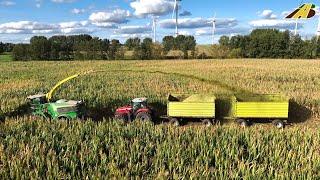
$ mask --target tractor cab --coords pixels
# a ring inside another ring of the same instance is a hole
[[[136,98],[131,101],[132,108],[133,110],[137,110],[143,108],[147,108],[147,98]]]
[[[117,109],[115,115],[115,119],[125,122],[129,122],[133,120],[139,119],[145,121],[152,121],[152,109],[148,106],[147,99],[148,98],[134,98],[130,103],[130,105],[124,106]]]

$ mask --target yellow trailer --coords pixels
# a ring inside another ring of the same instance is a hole
[[[245,119],[270,119],[274,120],[274,124],[279,128],[283,128],[284,124],[283,121],[288,119],[289,109],[289,98],[278,94],[258,94],[254,95],[247,96],[236,95],[234,98],[234,115],[240,124],[244,126],[247,125]]]
[[[170,120],[170,122],[176,125],[179,125],[179,120],[182,119],[199,119],[201,120],[208,126],[212,125],[212,123],[215,118],[215,101],[216,97],[213,95],[195,94],[191,95],[187,94],[170,94],[168,97],[167,113],[168,117]]]

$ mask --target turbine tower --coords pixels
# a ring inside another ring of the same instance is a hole
[[[295,26],[294,35],[296,36],[298,33],[298,19],[296,19]]]
[[[153,34],[153,42],[156,43],[157,39],[156,40],[157,36],[157,33],[156,35],[157,31],[157,17],[155,16],[152,17],[153,22],[152,26]]]
[[[175,36],[177,37],[179,34],[178,26],[179,10],[179,2],[181,2],[181,0],[175,0],[174,5],[173,13],[172,16],[172,20],[175,16]]]
[[[212,21],[212,45],[214,45],[215,36],[216,26],[216,12],[215,14]]]

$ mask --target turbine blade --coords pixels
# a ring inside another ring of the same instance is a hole
[[[177,6],[177,0],[175,0],[175,2],[172,15],[172,19],[174,19],[175,13]]]

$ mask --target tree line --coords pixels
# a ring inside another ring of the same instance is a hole
[[[0,42],[0,54],[6,52],[11,52],[13,50],[14,44],[10,43],[4,43]]]
[[[191,36],[186,36],[180,35],[175,38],[171,36],[164,37],[162,44],[157,43],[153,43],[151,38],[146,38],[142,40],[138,38],[130,38],[122,45],[119,40],[100,39],[100,38],[84,34],[85,35],[59,36],[53,36],[49,38],[42,36],[36,36],[32,37],[29,44],[15,44],[12,50],[13,59],[16,60],[109,60],[124,59],[127,52],[131,52],[129,59],[140,59],[144,60],[155,59],[162,59],[166,57],[166,53],[170,50],[181,50],[184,54],[183,58],[189,58],[189,51],[194,51],[196,47],[196,40]]]
[[[219,46],[212,47],[213,55],[219,58],[272,58],[305,59],[320,58],[320,42],[318,38],[314,37],[310,39],[304,40],[298,35],[294,35],[287,31],[281,31],[273,29],[257,29],[252,31],[249,35],[239,35],[231,37],[226,36],[222,36],[219,41]]]
[[[170,36],[166,36],[162,39],[162,43],[154,43],[151,38],[139,39],[141,38],[128,38],[123,45],[119,40],[113,39],[102,39],[85,34],[81,35],[63,36],[53,36],[49,38],[42,36],[35,36],[31,39],[29,44],[20,44],[0,43],[0,53],[5,52],[12,52],[13,60],[106,60],[129,59],[145,60],[156,59],[206,59],[217,58],[221,59],[228,58],[268,58],[311,59],[320,57],[320,41],[316,36],[310,39],[304,40],[298,35],[295,36],[288,31],[281,31],[273,29],[257,29],[246,35],[239,35],[230,37],[226,36],[222,36],[219,40],[219,44],[213,45],[206,45],[204,49],[197,45],[195,38],[191,36],[180,35],[176,37]]]
[[[13,49],[12,54],[14,60],[75,60],[73,59],[82,60],[87,60],[98,59],[96,60],[108,59],[112,60],[117,59],[122,59],[124,54],[121,50],[121,45],[119,40],[100,39],[96,37],[92,37],[89,35],[74,35],[72,36],[53,36],[48,39],[43,36],[36,36],[32,37],[29,44],[16,44]]]

